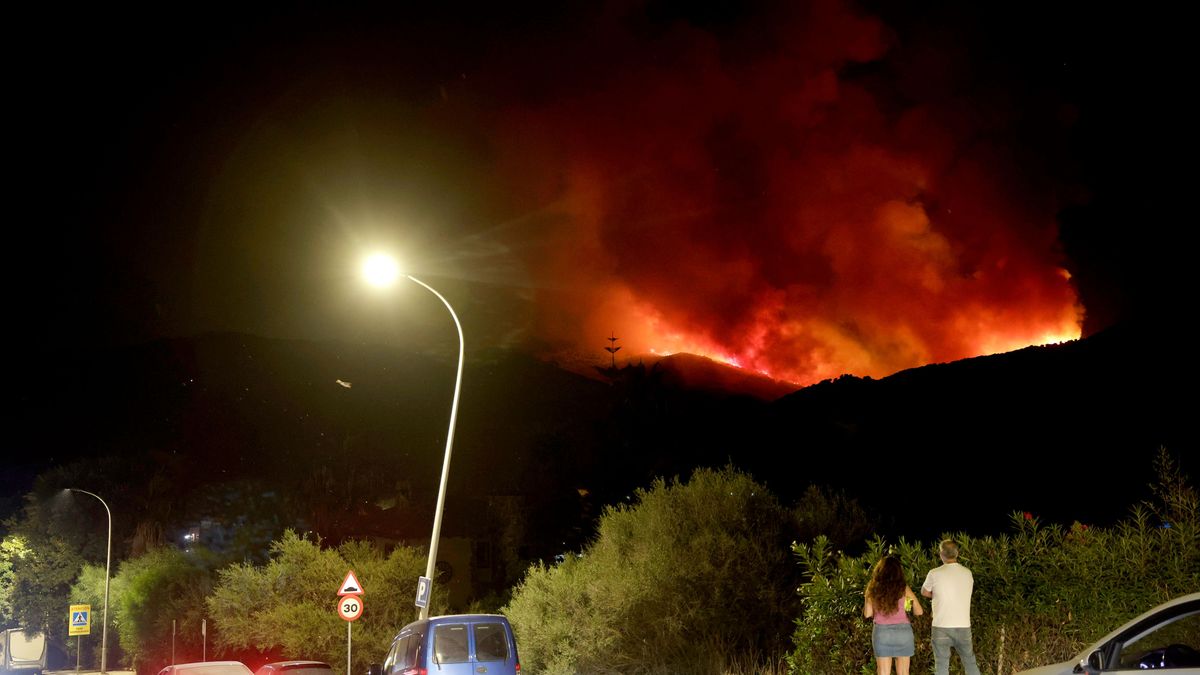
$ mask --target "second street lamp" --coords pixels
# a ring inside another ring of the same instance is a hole
[[[107,541],[104,604],[102,619],[101,674],[106,673],[107,639],[107,611],[109,600],[109,592],[111,557],[112,527],[112,515],[107,503],[99,496],[89,491],[73,488],[68,488],[68,492],[77,492],[91,496],[99,500],[104,507],[108,517],[108,534]]]
[[[463,370],[464,344],[462,327],[457,316],[449,302],[436,290],[424,282],[411,275],[405,274],[405,277],[429,291],[441,301],[450,313],[457,330],[459,347],[456,376],[444,456],[425,576],[433,584],[447,487]],[[373,285],[381,287],[391,285],[400,275],[399,268],[393,259],[380,253],[367,258],[363,268],[364,277]],[[429,615],[429,602],[420,608],[420,619],[427,619]]]

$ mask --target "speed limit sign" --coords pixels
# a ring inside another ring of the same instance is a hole
[[[338,599],[337,610],[340,617],[347,621],[354,621],[361,616],[364,606],[360,597],[356,595],[347,595]]]

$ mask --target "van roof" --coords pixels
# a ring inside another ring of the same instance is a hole
[[[459,621],[468,621],[484,619],[495,619],[499,618],[507,621],[506,616],[499,614],[453,614],[451,615],[442,615],[430,617],[428,621],[441,623],[441,622],[458,620]]]
[[[508,620],[506,616],[499,614],[454,614],[450,615],[442,615],[430,617],[428,619],[415,621],[404,626],[398,633],[403,633],[417,628],[421,628],[431,625],[436,625],[450,623],[459,623],[464,622],[468,623],[489,620],[500,620],[507,624]]]

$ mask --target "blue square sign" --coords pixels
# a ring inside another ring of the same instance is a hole
[[[415,605],[420,608],[426,608],[429,602],[432,586],[431,579],[420,575],[418,583]]]

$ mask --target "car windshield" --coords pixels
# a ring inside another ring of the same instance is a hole
[[[1193,612],[1182,616],[1166,624],[1161,625],[1121,646],[1118,660],[1122,669],[1136,670],[1143,669],[1158,669],[1200,667],[1200,612]]]
[[[305,665],[294,665],[278,670],[278,674],[283,675],[331,675],[335,671],[327,665],[319,665],[313,663]]]
[[[190,667],[176,668],[175,675],[251,675],[249,669],[243,665],[239,664],[204,664]]]
[[[307,666],[288,667],[279,671],[280,675],[332,675],[332,670],[329,666],[306,665]]]

